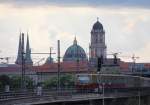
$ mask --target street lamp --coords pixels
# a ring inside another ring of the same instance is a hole
[[[140,91],[139,89],[138,96],[138,102],[139,104],[137,105],[141,105],[141,98]]]

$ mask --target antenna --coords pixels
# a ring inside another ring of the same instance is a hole
[[[134,69],[135,71],[135,68],[136,60],[140,58],[134,55],[136,54],[133,54],[131,58],[132,58],[133,62],[132,73]]]
[[[134,53],[131,58],[132,58],[134,64],[135,62],[136,64],[136,60],[140,58],[137,56],[136,57]]]

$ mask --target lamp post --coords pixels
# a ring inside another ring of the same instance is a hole
[[[26,89],[26,79],[25,76],[26,72],[25,68],[26,70],[25,65],[25,57],[24,53],[25,55],[24,48],[24,34],[22,34],[22,43],[23,43],[21,47],[22,52],[21,53],[21,62],[22,60],[21,65],[21,87],[23,91]]]
[[[141,105],[141,100],[140,91],[139,89],[138,95],[139,101],[138,102],[139,104],[137,105]]]

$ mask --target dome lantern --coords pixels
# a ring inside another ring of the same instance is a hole
[[[78,45],[77,44],[76,36],[73,43],[74,45]]]

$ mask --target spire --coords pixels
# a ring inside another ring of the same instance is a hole
[[[29,46],[30,48],[29,44],[29,40],[28,33],[27,34],[27,39],[26,48],[26,52],[30,51],[29,50]]]
[[[22,34],[20,31],[19,41],[18,52],[17,58],[15,62],[17,64],[21,64],[22,60],[22,40],[21,42],[22,38],[21,35],[22,37],[21,33]]]
[[[29,42],[29,37],[27,32],[27,37],[26,50],[26,56],[25,54],[26,61],[25,59],[26,64],[31,64],[32,66],[33,63],[31,57],[31,50]]]
[[[22,46],[21,44],[22,50],[20,51],[24,52],[24,33],[21,34],[22,40]]]
[[[76,36],[75,36],[73,44],[76,45],[77,45],[77,43]]]

